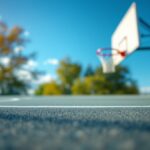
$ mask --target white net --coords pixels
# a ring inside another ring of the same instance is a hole
[[[101,56],[99,55],[98,57],[101,62],[103,71],[103,73],[114,73],[115,71],[115,66],[114,66],[112,57],[107,58],[103,56]]]

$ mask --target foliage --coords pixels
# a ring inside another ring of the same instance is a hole
[[[69,59],[65,59],[61,61],[57,71],[59,79],[59,84],[55,82],[50,83],[46,84],[40,86],[36,92],[36,94],[45,95],[52,95],[56,94],[57,95],[62,94],[87,95],[96,94],[94,95],[107,94],[138,94],[138,88],[136,82],[130,77],[130,73],[127,67],[121,66],[117,66],[116,68],[116,72],[112,74],[103,74],[102,69],[101,67],[98,67],[94,72],[91,66],[88,66],[83,76],[80,75],[81,71],[81,67],[80,65],[76,63],[72,63]]]
[[[72,93],[75,94],[138,94],[138,89],[136,84],[134,80],[130,78],[129,69],[128,71],[127,67],[119,66],[116,68],[116,72],[112,74],[103,74],[102,72],[102,68],[97,68],[94,75],[83,78],[82,80],[80,79],[77,80],[72,87]],[[84,89],[81,89],[82,88]]]
[[[80,94],[78,95],[84,94],[82,95],[89,94],[88,91],[88,89],[85,83],[84,79],[78,78],[72,87],[72,94],[76,95]]]
[[[94,71],[91,65],[88,65],[85,71],[84,75],[85,77],[94,75]]]
[[[70,94],[71,92],[71,88],[74,82],[80,75],[81,70],[81,66],[80,65],[76,63],[72,63],[70,59],[66,58],[67,59],[63,59],[60,63],[59,68],[58,66],[57,72],[59,79],[61,83],[62,89],[63,87],[63,91],[64,93],[62,94]]]
[[[105,82],[105,78],[97,76],[89,76],[82,79],[82,81],[80,80],[77,81],[79,82],[75,82],[75,83],[72,87],[72,93],[76,95],[81,94],[88,94],[86,95],[95,94],[104,94],[108,93],[108,90],[110,89],[104,88],[103,82],[104,84]],[[81,89],[82,88],[84,89]]]
[[[138,89],[135,81],[131,78],[130,73],[128,68],[124,66],[117,66],[116,68],[116,72],[112,74],[102,74],[102,69],[100,68],[97,69],[95,74],[99,76],[101,75],[105,76],[107,82],[105,82],[105,84],[109,89],[109,94],[136,94],[138,93]]]
[[[17,26],[16,26],[9,30],[6,24],[2,22],[0,22],[0,94],[4,95],[13,94],[19,94],[26,93],[29,86],[29,81],[28,84],[25,80],[21,80],[17,75],[17,72],[22,69],[22,66],[26,64],[30,58],[32,54],[28,56],[25,56],[22,52],[21,50],[25,45],[28,41],[23,35],[24,31],[21,27]],[[33,74],[36,74],[34,71]]]
[[[59,85],[54,81],[52,81],[52,82],[40,85],[40,87],[36,90],[35,94],[38,95],[61,95],[62,93],[62,91],[60,85]]]

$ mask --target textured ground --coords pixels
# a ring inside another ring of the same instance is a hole
[[[12,106],[31,106],[29,107],[34,106],[149,106],[150,108],[150,95],[136,95],[132,96],[128,95],[124,96],[115,96],[109,95],[111,96],[19,96],[6,96],[0,97],[0,107],[3,106],[7,106],[5,107]]]
[[[150,149],[150,108],[0,108],[0,150],[6,149],[11,150],[16,149],[20,149],[24,150],[30,149],[34,150],[49,149],[55,150],[56,149],[72,150],[83,149],[87,150],[102,149],[108,149],[112,150],[114,149],[133,150],[131,149],[140,150],[146,150]]]

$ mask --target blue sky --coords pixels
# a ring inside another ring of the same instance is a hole
[[[111,45],[111,36],[126,11],[129,7],[133,0],[0,0],[0,15],[3,20],[11,27],[15,25],[20,25],[26,30],[30,32],[30,36],[31,42],[27,46],[25,50],[28,54],[32,51],[36,51],[38,55],[37,59],[38,63],[38,68],[44,70],[49,73],[53,76],[56,76],[55,71],[58,66],[48,65],[43,65],[46,60],[54,58],[60,60],[66,57],[70,57],[73,61],[78,62],[82,64],[84,68],[90,63],[94,68],[100,65],[100,63],[96,56],[96,50],[100,47],[107,47]],[[150,66],[150,52],[136,52],[123,62],[121,63],[129,67],[132,77],[138,81],[139,86],[143,87],[150,86],[150,69],[147,67]],[[150,0],[136,0],[138,8],[138,14],[144,19],[150,23]],[[142,45],[150,44],[150,39],[148,40],[142,41]]]

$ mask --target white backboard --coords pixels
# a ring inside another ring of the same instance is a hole
[[[136,3],[133,3],[123,18],[119,25],[115,31],[112,36],[112,44],[111,42],[112,48],[117,49],[121,51],[127,51],[127,55],[131,54],[133,52],[139,47],[140,43],[139,35],[138,24],[138,19],[137,14]],[[113,63],[114,65],[118,65],[119,63],[125,59],[126,58],[120,55],[114,55],[113,57],[112,55]]]

